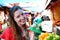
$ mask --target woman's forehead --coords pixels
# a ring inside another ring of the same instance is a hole
[[[15,13],[23,13],[23,10],[21,9],[17,9],[19,10],[15,11]]]
[[[23,13],[23,10],[19,9],[16,11],[15,11],[14,15],[17,16]]]

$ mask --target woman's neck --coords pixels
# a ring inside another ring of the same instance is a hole
[[[20,25],[19,27],[20,27],[23,32],[24,29],[24,25]]]

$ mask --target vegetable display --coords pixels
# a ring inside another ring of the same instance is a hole
[[[52,33],[41,33],[43,34],[39,35],[39,40],[60,40],[60,36],[56,34]]]

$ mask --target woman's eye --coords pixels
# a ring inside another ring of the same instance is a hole
[[[21,16],[19,15],[16,17],[19,18]]]
[[[20,14],[23,15],[23,14],[24,13]]]

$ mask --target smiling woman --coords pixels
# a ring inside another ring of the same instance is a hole
[[[8,28],[5,30],[4,31],[1,36],[2,39],[7,40],[29,40],[29,36],[27,28],[28,26],[26,24],[26,19],[24,15],[23,16],[23,12],[22,8],[19,7],[19,6],[15,6],[11,8],[9,12],[9,16],[8,14],[9,20],[8,19],[9,23],[9,28]],[[27,35],[28,35],[28,36],[27,37]]]

